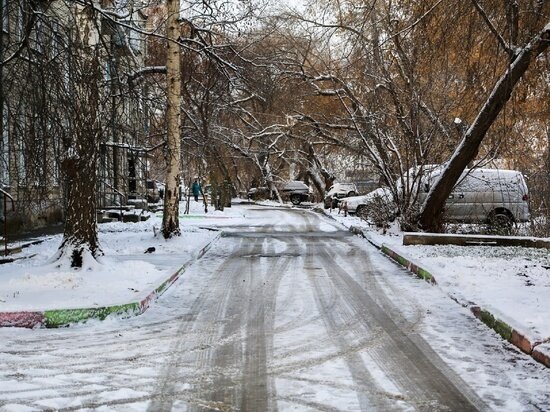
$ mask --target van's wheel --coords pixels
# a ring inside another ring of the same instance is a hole
[[[508,235],[511,233],[513,226],[513,219],[511,215],[505,211],[494,211],[490,214],[488,219],[491,231],[496,234],[504,235]]]
[[[299,205],[301,203],[301,199],[299,195],[295,194],[294,194],[290,196],[290,200],[293,205]]]
[[[367,220],[368,216],[368,209],[366,205],[358,205],[356,209],[356,216],[362,219]]]
[[[349,191],[351,192],[348,192],[347,196],[349,197],[356,196],[356,193],[353,191]]]

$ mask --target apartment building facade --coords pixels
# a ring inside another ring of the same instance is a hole
[[[81,60],[92,56],[100,74],[96,77],[99,117],[90,121],[98,122],[101,135],[98,141],[97,202],[98,207],[127,203],[129,197],[145,196],[147,175],[147,144],[149,113],[144,86],[137,84],[130,90],[126,81],[128,74],[143,67],[146,51],[146,41],[142,31],[146,23],[146,16],[137,4],[131,3],[119,4],[100,2],[91,7],[75,2],[29,2],[25,0],[0,0],[1,37],[0,42],[0,110],[1,116],[0,137],[0,217],[7,220],[10,232],[52,224],[63,220],[66,185],[61,170],[63,161],[71,147],[71,131],[78,108],[90,102],[75,102],[79,97],[79,82],[85,73],[75,76],[75,70],[85,70]]]

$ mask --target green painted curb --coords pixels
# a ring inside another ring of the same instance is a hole
[[[497,319],[495,323],[494,330],[501,336],[505,339],[510,342],[512,337],[512,327],[504,322],[500,320]]]
[[[417,268],[417,275],[418,275],[422,278],[428,282],[433,283],[435,283],[435,280],[433,276],[429,272],[422,268],[418,267]]]
[[[169,288],[194,261],[200,259],[217,239],[222,235],[220,233],[198,251],[196,258],[190,260],[183,265],[157,287],[147,296],[139,302],[133,302],[125,304],[95,308],[51,310],[44,312],[44,320],[43,325],[48,328],[54,328],[68,326],[69,324],[81,322],[91,319],[96,319],[103,320],[110,315],[117,315],[125,317],[137,316],[149,308],[151,302],[155,300]]]
[[[413,273],[418,277],[432,284],[437,284],[435,277],[431,273],[425,269],[411,262],[407,259],[388,247],[388,246],[382,243],[380,250],[399,264],[408,270]]]
[[[132,316],[141,313],[140,303],[135,302],[126,304],[106,307],[77,309],[54,310],[44,311],[45,323],[45,327],[50,328],[61,327],[73,323],[81,322],[93,318],[103,320],[108,316],[112,314]]]
[[[476,316],[486,325],[492,329],[500,335],[504,339],[512,343],[512,338],[513,328],[509,325],[503,321],[497,318],[492,314],[488,311],[480,308],[478,312],[477,311],[473,311]]]
[[[495,325],[496,321],[493,315],[489,312],[483,309],[481,309],[479,313],[479,318],[482,322],[488,326],[493,329]]]

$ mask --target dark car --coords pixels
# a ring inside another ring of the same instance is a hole
[[[248,199],[253,200],[260,200],[271,199],[271,192],[268,187],[252,187],[247,193],[247,195]]]
[[[298,181],[290,181],[285,184],[280,190],[281,197],[286,200],[290,200],[293,205],[298,205],[302,202],[311,201],[312,199],[312,190],[304,182]]]

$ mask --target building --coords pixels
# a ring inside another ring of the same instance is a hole
[[[7,218],[9,230],[14,231],[43,226],[63,220],[65,183],[61,171],[61,163],[69,147],[72,118],[79,106],[73,103],[80,86],[73,79],[77,60],[84,58],[86,53],[95,58],[101,74],[97,81],[101,128],[98,151],[98,196],[97,203],[99,207],[127,203],[129,198],[145,197],[148,165],[147,160],[148,149],[145,144],[149,131],[149,114],[145,86],[138,85],[130,89],[127,83],[128,74],[144,66],[146,51],[145,36],[139,31],[146,26],[146,16],[135,3],[96,3],[94,8],[61,1],[30,3],[25,0],[0,0],[1,35],[0,40],[0,157],[0,192],[6,201],[0,199],[0,216]]]

